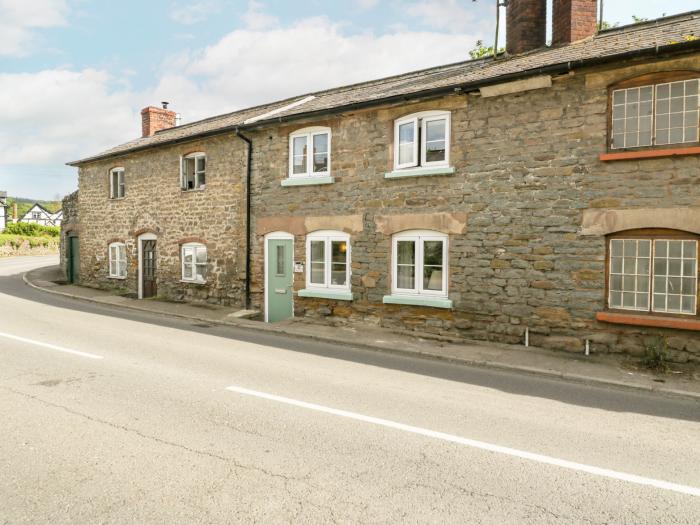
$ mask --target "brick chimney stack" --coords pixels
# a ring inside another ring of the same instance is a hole
[[[151,106],[145,108],[141,111],[142,121],[142,137],[150,137],[158,131],[171,128],[176,126],[177,113],[167,109],[168,103],[163,101],[162,108]]]
[[[508,0],[506,15],[506,45],[507,53],[513,55],[531,51],[545,46],[546,38],[546,0]]]
[[[558,45],[567,44],[587,38],[594,35],[597,29],[597,0],[553,0],[553,6],[552,19],[553,23],[552,34],[552,45]]]

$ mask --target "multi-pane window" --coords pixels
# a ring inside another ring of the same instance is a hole
[[[693,79],[614,90],[612,94],[612,115],[611,148],[618,149],[698,142],[699,114],[699,79]]]
[[[307,238],[307,288],[315,288],[350,289],[350,249],[349,236],[343,232],[327,231],[312,233]]]
[[[181,254],[182,264],[182,281],[188,281],[202,283],[206,282],[207,270],[207,246],[197,243],[189,243],[183,245]]]
[[[425,112],[399,119],[395,123],[395,169],[437,166],[446,166],[449,162],[450,112]]]
[[[697,240],[654,240],[653,286],[653,311],[657,312],[695,314],[697,299]]]
[[[181,169],[181,188],[186,191],[200,189],[204,190],[206,179],[206,155],[203,153],[192,153],[182,158]]]
[[[110,171],[110,198],[114,199],[121,198],[125,197],[125,172],[124,168],[115,168]]]
[[[126,246],[122,243],[111,243],[109,246],[109,278],[125,278],[127,273],[127,267]]]
[[[296,132],[290,135],[290,156],[289,177],[297,177],[328,176],[330,173],[330,160],[331,132],[329,128],[317,128],[308,128]]]
[[[426,231],[408,232],[399,233],[393,237],[392,293],[398,294],[447,296],[447,236],[438,232]]]
[[[610,239],[609,252],[609,287],[608,304],[610,308],[665,313],[689,314],[694,315],[697,311],[698,281],[698,240],[680,239],[616,239]]]
[[[698,113],[699,108],[698,99],[698,79],[656,85],[656,144],[672,144],[698,141],[698,124],[699,120]]]

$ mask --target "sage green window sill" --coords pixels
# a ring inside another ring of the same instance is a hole
[[[298,291],[298,296],[302,297],[319,298],[338,300],[351,301],[353,300],[353,296],[352,292],[345,291],[327,290],[316,290],[307,288]]]
[[[286,187],[295,186],[318,185],[330,184],[334,183],[334,178],[329,176],[325,177],[310,177],[288,178],[281,181],[281,186]]]
[[[452,301],[446,298],[423,296],[388,295],[383,297],[383,303],[386,304],[410,305],[431,307],[447,309],[451,309],[453,305]]]
[[[451,175],[455,173],[455,167],[443,166],[445,167],[423,168],[395,170],[394,171],[385,173],[385,178],[390,179],[412,177],[446,175]]]

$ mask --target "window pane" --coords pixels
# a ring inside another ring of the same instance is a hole
[[[397,260],[398,264],[415,264],[415,241],[409,240],[405,241],[401,240],[397,242]]]
[[[196,158],[197,171],[205,171],[206,160],[207,159],[203,156]]]
[[[326,152],[321,154],[315,154],[314,157],[313,171],[316,173],[323,172],[328,172],[328,156]]]
[[[205,185],[205,172],[201,172],[196,175],[196,188],[200,188]]]
[[[415,266],[398,266],[397,271],[397,288],[402,289],[415,289]]]
[[[312,262],[310,270],[310,282],[314,284],[325,284],[325,264],[322,262]]]
[[[443,241],[425,241],[423,245],[424,247],[424,265],[442,266],[443,260]]]
[[[346,285],[347,277],[347,267],[345,263],[332,263],[331,268],[331,284],[336,285]]]
[[[195,162],[193,158],[185,158],[183,164],[183,189],[195,189],[195,174],[194,176],[195,168]]]
[[[446,144],[444,140],[440,141],[434,141],[426,143],[426,162],[440,162],[446,160]]]
[[[647,310],[649,306],[649,301],[648,297],[650,284],[650,277],[649,272],[651,252],[651,241],[644,239],[639,240],[633,239],[612,239],[610,245],[609,307],[614,308],[619,308],[635,310]]]
[[[276,276],[285,276],[285,245],[276,245]]]
[[[414,149],[412,144],[403,144],[399,146],[399,164],[406,164],[414,162]]]
[[[443,271],[442,267],[430,266],[424,266],[423,281],[423,287],[425,290],[438,291],[442,291],[442,279]]]
[[[428,142],[435,141],[444,141],[446,137],[446,120],[431,120],[426,123],[426,139]]]
[[[415,127],[414,122],[410,122],[399,125],[399,144],[412,143],[415,141]]]
[[[319,262],[323,263],[325,258],[325,241],[321,240],[312,240],[310,244],[311,246],[311,262]]]
[[[196,267],[196,279],[201,281],[205,281],[206,280],[207,270],[207,266],[204,264],[197,264]]]
[[[689,142],[696,142],[698,138],[698,103],[697,90],[698,80],[680,81],[657,86],[656,127],[656,144],[671,144]]]
[[[315,154],[320,153],[328,153],[328,134],[313,135],[313,146]]]
[[[202,247],[196,249],[196,262],[199,264],[205,264],[207,261],[207,252],[206,248]]]
[[[183,278],[186,279],[192,279],[193,277],[192,267],[191,265],[186,263],[183,268]]]
[[[306,153],[307,149],[307,137],[304,136],[300,137],[295,137],[293,140],[293,174],[302,174],[307,172],[307,157]]]
[[[333,262],[338,263],[345,263],[347,258],[347,241],[332,241],[331,245],[332,247],[331,254]]]
[[[697,295],[697,241],[665,240],[656,240],[655,245],[654,272],[654,311],[661,312],[694,314]]]

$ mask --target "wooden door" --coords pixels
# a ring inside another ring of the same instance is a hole
[[[156,283],[156,240],[142,240],[142,297],[147,298],[156,296],[157,292]]]
[[[293,244],[292,240],[269,239],[266,252],[268,258],[267,295],[267,322],[281,321],[293,317],[293,265],[292,254]]]
[[[68,264],[67,273],[67,277],[69,284],[78,283],[79,279],[79,238],[76,236],[72,236],[68,238],[68,253],[67,260]]]

